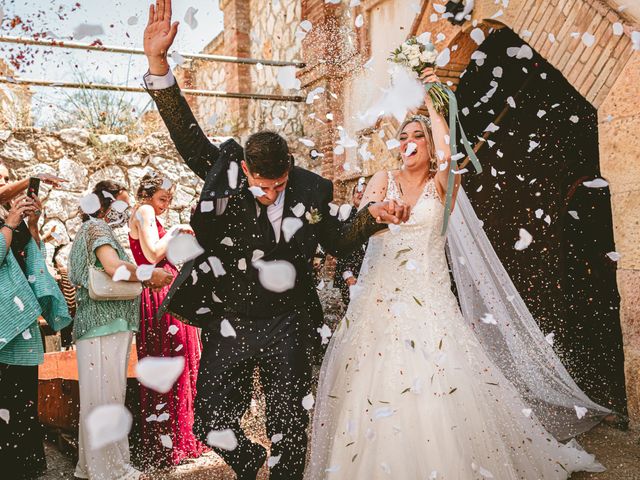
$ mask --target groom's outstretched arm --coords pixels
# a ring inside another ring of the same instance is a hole
[[[329,203],[333,201],[333,185],[329,180],[323,179],[320,189],[322,196],[320,213],[319,236],[320,243],[324,249],[333,255],[340,257],[347,255],[367,241],[370,236],[381,230],[387,228],[387,223],[401,223],[407,220],[409,211],[405,207],[387,202],[372,202],[356,214],[350,221],[344,222],[339,221],[337,215],[331,215]]]
[[[178,151],[187,164],[200,178],[205,179],[208,172],[219,156],[219,149],[209,141],[197,122],[169,68],[167,57],[167,53],[177,34],[178,22],[171,23],[171,0],[157,0],[156,4],[150,6],[148,23],[144,32],[144,50],[149,66],[149,71],[145,78],[145,84],[149,93],[153,99]]]

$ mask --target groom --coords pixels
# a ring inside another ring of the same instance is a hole
[[[329,205],[333,195],[331,182],[294,164],[285,139],[275,133],[263,131],[250,135],[243,149],[235,140],[226,141],[219,148],[210,143],[200,128],[168,67],[166,54],[177,33],[177,22],[171,25],[171,0],[159,0],[150,9],[149,22],[145,30],[144,47],[150,66],[145,82],[180,154],[191,169],[205,181],[199,202],[191,221],[197,240],[206,252],[184,266],[161,308],[188,323],[202,327],[203,348],[197,385],[194,432],[203,441],[208,441],[234,470],[240,480],[253,479],[266,459],[266,449],[246,438],[239,423],[252,400],[254,368],[258,367],[266,401],[267,433],[272,443],[269,465],[271,480],[302,478],[307,440],[308,411],[311,407],[311,356],[320,348],[321,338],[316,332],[323,323],[322,311],[313,279],[312,260],[319,242],[325,250],[337,255],[345,254],[360,245],[372,234],[386,227],[381,223],[400,223],[408,219],[409,209],[394,202],[370,204],[344,225],[331,215]],[[220,440],[219,430],[233,430],[237,443]]]

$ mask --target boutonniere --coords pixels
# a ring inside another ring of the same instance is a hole
[[[305,217],[308,221],[309,224],[315,224],[320,222],[322,218],[322,216],[318,209],[312,207],[309,211],[305,213]]]

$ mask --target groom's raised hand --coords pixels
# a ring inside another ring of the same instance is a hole
[[[149,63],[149,73],[153,75],[165,75],[169,69],[167,58],[167,53],[175,38],[177,33],[179,22],[171,23],[171,17],[172,11],[171,4],[171,0],[157,0],[156,4],[151,4],[149,10],[149,16],[148,23],[144,31],[144,51]]]
[[[392,200],[385,200],[387,201],[377,202],[369,205],[369,211],[378,223],[395,224],[403,223],[408,220],[410,213],[410,207],[403,203]]]

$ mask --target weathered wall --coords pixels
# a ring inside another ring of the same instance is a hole
[[[195,203],[202,182],[181,160],[167,133],[158,133],[139,138],[130,139],[125,136],[96,136],[85,130],[74,128],[51,133],[35,129],[26,129],[11,131],[0,131],[0,158],[9,168],[15,181],[36,173],[45,172],[57,175],[68,180],[62,188],[53,190],[43,183],[40,196],[43,201],[42,230],[45,235],[55,226],[55,232],[52,244],[63,263],[70,244],[81,224],[78,200],[100,180],[110,179],[124,184],[133,198],[143,175],[150,168],[158,170],[177,185],[173,203],[164,220],[165,225],[188,222],[191,205]]]

